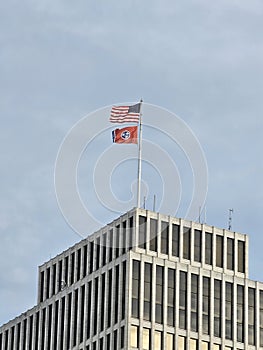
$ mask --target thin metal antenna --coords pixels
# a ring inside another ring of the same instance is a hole
[[[234,211],[233,207],[232,209],[229,209],[229,213],[228,226],[228,230],[231,230],[232,228],[232,215]]]
[[[143,208],[146,209],[146,196],[144,196]]]
[[[156,196],[154,193],[153,206],[153,212],[155,212],[156,208]]]

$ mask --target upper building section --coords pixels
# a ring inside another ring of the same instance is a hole
[[[196,223],[141,209],[133,209],[80,242],[39,267],[39,279],[38,302],[41,302],[49,298],[107,264],[110,264],[131,249],[135,251],[158,257],[165,258],[201,268],[244,278],[248,278],[248,239],[247,235],[216,228],[205,224]]]

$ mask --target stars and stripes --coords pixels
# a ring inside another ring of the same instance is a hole
[[[123,123],[132,122],[136,123],[139,122],[140,116],[140,103],[130,106],[113,106],[111,110],[111,113],[109,121],[113,123]]]

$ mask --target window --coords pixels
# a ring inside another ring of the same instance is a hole
[[[163,349],[162,344],[162,332],[158,331],[155,331],[154,334],[155,339],[154,340],[154,350],[161,350]]]
[[[212,234],[207,232],[205,234],[205,263],[211,265],[212,265]]]
[[[221,308],[221,301],[222,297],[221,292],[221,281],[215,279],[214,282],[214,336],[219,337],[221,337],[221,313],[222,315]]]
[[[50,268],[47,268],[46,275],[47,275],[46,278],[47,285],[46,286],[46,298],[48,299],[50,296]]]
[[[121,349],[124,348],[125,342],[125,328],[123,325],[121,328]]]
[[[201,348],[201,350],[208,350],[209,348],[209,343],[204,341],[202,341]]]
[[[147,249],[146,248],[146,217],[142,216],[139,216],[139,248]]]
[[[245,242],[241,241],[238,241],[238,272],[244,273],[245,271]]]
[[[104,328],[104,320],[105,316],[104,312],[105,308],[104,306],[105,300],[105,273],[103,273],[101,277],[101,283],[100,300],[100,330],[101,332]]]
[[[178,257],[179,257],[179,244],[180,230],[180,226],[175,224],[172,224],[172,255]]]
[[[201,238],[201,231],[199,230],[194,230],[194,261],[199,262],[201,262],[201,253],[202,249]]]
[[[67,337],[66,346],[68,350],[70,348],[71,334],[71,314],[72,298],[72,294],[71,292],[68,296],[67,303],[67,318],[68,322],[67,327]],[[44,349],[44,346],[42,346],[42,349]],[[41,323],[44,325],[45,325],[45,323]],[[43,340],[43,337],[42,338]]]
[[[187,276],[186,272],[180,271],[180,275],[179,298],[179,327],[182,329],[186,329],[186,325],[187,305]]]
[[[100,265],[100,238],[99,236],[96,240],[96,259],[95,257],[96,261],[96,270],[99,269]]]
[[[105,266],[106,264],[106,256],[107,246],[106,248],[107,244],[107,238],[106,234],[103,234],[102,241],[103,239],[102,248],[102,266]]]
[[[85,301],[85,291],[86,287],[84,284],[81,288],[81,300],[80,317],[80,342],[84,341],[83,340],[84,332],[84,319]],[[57,334],[57,331],[55,331],[54,334]],[[54,347],[55,349],[57,348],[55,347]],[[56,306],[57,308],[57,305]]]
[[[150,329],[144,328],[143,327],[142,342],[142,349],[145,350],[150,350],[151,345],[150,338]]]
[[[193,331],[197,332],[198,330],[198,275],[192,274],[191,277],[191,331]]]
[[[174,350],[174,334],[167,333],[166,340],[166,349],[169,350]]]
[[[94,242],[90,242],[89,247],[89,273],[92,273],[93,272],[93,268],[94,252]]]
[[[181,336],[178,336],[178,347],[177,345],[178,350],[185,350],[186,348],[186,344],[185,337]]]
[[[168,288],[167,307],[167,324],[171,326],[174,326],[175,324],[175,270],[169,268],[168,271]]]
[[[158,252],[157,251],[157,220],[155,219],[150,219],[150,245],[149,249],[152,251]]]
[[[83,249],[83,276],[84,278],[87,274],[87,245],[85,245]],[[105,244],[106,246],[106,242],[105,240]]]
[[[91,312],[92,292],[92,281],[90,281],[89,283],[88,281],[87,298],[87,319],[88,317],[87,324],[87,340],[90,336],[91,329],[91,322],[90,318]],[[110,300],[109,302],[109,308],[110,306]],[[110,282],[109,284],[109,289],[110,287]],[[111,289],[108,290],[111,291]]]
[[[156,296],[155,315],[155,321],[158,323],[162,323],[163,321],[163,272],[164,268],[161,266],[157,265],[156,268]]]
[[[217,235],[216,236],[216,266],[221,267],[223,267],[223,236]]]
[[[133,260],[133,267],[132,286],[132,317],[139,318],[139,305],[140,285],[140,262],[141,261]]]
[[[260,329],[260,346],[263,347],[263,292],[261,289],[260,291],[260,317],[259,315],[260,319],[259,321],[260,323],[259,325]]]
[[[166,254],[168,254],[168,240],[169,226],[167,222],[163,222],[162,220],[161,225],[161,253]]]
[[[221,350],[221,346],[218,344],[213,344],[212,349],[213,350]]]
[[[187,227],[184,227],[183,230],[183,258],[186,259],[190,260],[190,243],[191,229]]]
[[[122,319],[126,318],[125,317],[125,313],[126,309],[125,303],[126,289],[126,262],[125,260],[122,264],[122,300],[121,304],[122,310]]]
[[[74,282],[75,262],[75,253],[74,251],[71,255],[71,261],[70,276],[70,284],[73,284]]]
[[[203,333],[206,334],[210,334],[210,278],[206,277],[203,277],[203,304],[202,302],[203,308],[203,313],[202,317],[203,325]]]
[[[227,269],[234,270],[234,239],[228,238],[227,239]]]
[[[226,286],[225,305],[225,335],[226,339],[232,339],[233,333],[233,324],[232,320],[233,308],[233,287],[232,283],[230,283],[226,282]]]
[[[80,280],[81,266],[81,249],[78,249],[77,254],[77,281]]]
[[[130,250],[133,246],[133,217],[130,217],[129,220],[129,248]]]
[[[94,287],[94,300],[93,307],[94,305],[93,314],[93,334],[94,336],[97,332],[98,318],[97,320],[98,310],[98,301],[99,287],[99,283],[98,276],[95,280]]]
[[[117,225],[115,231],[115,257],[118,258],[120,254],[120,225]]]
[[[112,308],[112,270],[113,269],[109,270],[108,279],[108,305],[107,309],[108,313],[107,318],[107,324],[109,328],[111,324]]]
[[[127,243],[126,244],[127,235],[126,237],[127,233],[126,226],[126,221],[123,221],[122,224],[122,235],[123,239],[122,246],[122,254],[125,254],[126,250],[126,245]]]
[[[136,326],[132,325],[131,328],[130,339],[131,347],[133,347],[138,348],[139,344],[138,343],[139,332],[138,331],[138,326]]]
[[[64,328],[65,310],[65,297],[63,297],[61,301],[61,310],[60,327],[60,339],[64,339]],[[63,341],[60,341],[60,350],[63,350]],[[37,341],[36,339],[35,348],[36,349],[38,349]],[[38,320],[36,318],[36,324],[38,324]],[[36,336],[38,333],[38,331],[36,331]]]
[[[145,262],[144,279],[144,319],[150,321],[151,319],[151,296],[152,284],[151,286],[152,280],[152,264],[146,263]]]
[[[111,229],[109,233],[109,262],[111,262],[113,258],[113,229]]]
[[[197,340],[195,339],[190,339],[189,344],[189,350],[198,350],[197,345]]]
[[[241,285],[237,285],[237,340],[240,342],[244,342],[244,287]]]
[[[115,268],[115,323],[119,322],[118,321],[118,319],[119,313],[118,315],[119,309],[119,266],[118,264]]]
[[[251,288],[248,288],[248,343],[251,345],[255,345],[255,289]]]

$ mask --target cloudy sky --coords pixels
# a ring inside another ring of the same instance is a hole
[[[234,208],[232,229],[250,235],[250,278],[263,281],[261,216],[263,207],[262,160],[263,134],[263,35],[263,4],[261,0],[226,0],[142,1],[132,0],[107,2],[80,0],[73,3],[67,0],[10,0],[0,2],[0,93],[0,114],[1,118],[0,141],[1,167],[0,228],[0,325],[36,304],[37,267],[80,239],[67,224],[58,207],[54,187],[54,167],[60,145],[68,131],[82,118],[97,109],[126,101],[138,101],[142,96],[146,103],[160,106],[180,116],[199,140],[207,160],[209,183],[206,203],[207,223],[223,228],[227,227],[229,208]],[[111,213],[104,216],[98,205],[93,210],[103,224],[119,215]],[[96,160],[102,151],[95,143],[91,154],[87,151],[83,158]],[[88,197],[91,187],[85,185],[85,164],[79,181]],[[120,177],[130,166],[125,164],[119,171]],[[127,183],[123,180],[124,191]],[[108,140],[101,138],[106,145]]]

